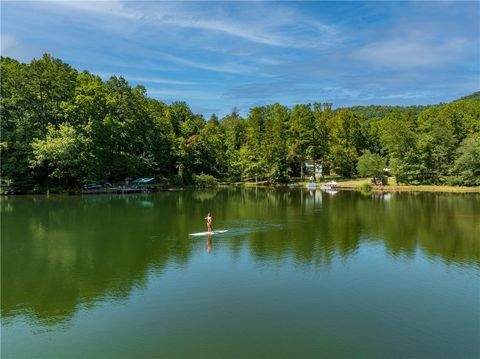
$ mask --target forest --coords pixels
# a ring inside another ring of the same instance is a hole
[[[303,175],[303,162],[309,159],[322,165],[323,173],[352,178],[359,176],[373,176],[387,168],[399,184],[440,184],[474,186],[480,185],[480,91],[450,103],[427,106],[361,106],[334,109],[331,103],[298,104],[290,108],[278,103],[251,108],[244,118],[235,110],[222,118],[213,115],[208,119],[194,113],[185,102],[166,103],[149,97],[144,86],[131,87],[124,78],[113,76],[107,81],[87,71],[80,72],[58,59],[47,54],[26,64],[5,57],[0,59],[1,73],[1,193],[42,193],[52,189],[80,188],[88,183],[104,181],[120,181],[126,178],[153,177],[172,185],[192,185],[200,175],[223,182],[262,181],[274,184],[288,182]]]

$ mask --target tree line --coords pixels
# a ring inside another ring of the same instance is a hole
[[[323,172],[348,177],[378,174],[378,167],[388,166],[400,184],[435,184],[480,185],[480,93],[442,105],[398,107],[373,106],[333,109],[330,103],[299,104],[289,108],[278,103],[251,108],[245,118],[234,111],[220,119],[214,114],[207,120],[192,111],[185,102],[166,103],[148,97],[144,86],[131,87],[124,78],[112,76],[107,82],[86,71],[80,72],[60,60],[46,54],[26,65],[10,58],[1,57],[1,184],[3,193],[41,192],[51,188],[80,187],[86,183],[103,180],[113,181],[148,176],[169,180],[171,184],[189,184],[203,174],[225,181],[257,180],[281,183],[303,175],[303,164],[306,159],[322,164]]]

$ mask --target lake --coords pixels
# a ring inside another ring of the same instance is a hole
[[[331,193],[301,189],[249,189],[231,188],[129,195],[5,197],[1,199],[2,220],[1,233],[1,342],[2,358],[320,358],[439,358],[479,358],[480,351],[480,194],[399,193],[363,195],[354,191]],[[210,236],[191,237],[189,233],[206,231],[204,216],[212,212],[214,230],[227,229],[226,233]]]

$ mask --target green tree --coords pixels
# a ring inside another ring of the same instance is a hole
[[[221,125],[223,129],[225,142],[224,144],[225,148],[225,159],[227,166],[226,173],[226,177],[232,180],[240,180],[242,175],[241,170],[237,165],[237,161],[240,149],[246,140],[245,124],[243,118],[239,115],[235,109],[232,113],[222,118]]]
[[[107,89],[108,114],[93,126],[93,133],[96,151],[103,173],[102,177],[112,179],[123,179],[127,177],[133,177],[153,174],[158,166],[150,159],[155,158],[153,153],[151,140],[155,125],[151,115],[149,111],[145,88],[138,86],[132,89],[123,78],[112,77],[105,85]]]
[[[1,146],[0,146],[2,158],[1,163],[1,193],[11,193],[22,192],[32,188],[35,184],[35,180],[29,167],[29,162],[32,156],[31,142],[37,133],[41,132],[36,125],[35,116],[31,109],[30,96],[26,85],[29,80],[28,65],[22,64],[15,60],[2,57],[0,61],[0,68],[1,74],[0,79],[1,87],[0,106]]]
[[[457,157],[454,164],[453,171],[456,177],[455,179],[456,183],[471,186],[480,186],[480,132],[478,132],[465,137],[457,151]]]
[[[67,120],[65,111],[65,107],[72,98],[75,90],[77,75],[77,71],[58,59],[54,58],[48,54],[44,54],[42,58],[38,60],[33,60],[28,67],[29,78],[26,85],[29,96],[29,107],[35,117],[40,129],[46,130],[49,123],[56,125]]]
[[[368,176],[372,177],[373,183],[383,182],[384,174],[384,170],[386,166],[386,162],[384,158],[377,154],[373,154],[367,149],[363,154],[363,155],[359,157],[357,165],[357,169],[360,176],[364,177]]]
[[[182,102],[174,102],[166,112],[166,116],[172,124],[175,136],[174,151],[175,156],[174,160],[178,169],[178,173],[185,182],[190,182],[192,174],[202,170],[201,160],[199,157],[204,151],[199,148],[203,146],[199,141],[198,135],[205,125],[204,119],[198,115],[194,115],[186,103]],[[194,163],[196,167],[191,167]]]
[[[253,179],[256,181],[266,179],[266,166],[263,140],[265,128],[265,123],[267,115],[267,111],[266,107],[252,107],[245,121],[245,141],[239,151],[233,166],[239,168],[243,177],[249,180]]]
[[[417,121],[417,126],[419,135],[417,139],[418,159],[421,170],[421,178],[422,182],[435,183],[440,183],[443,176],[447,176],[454,156],[457,143],[455,133],[455,121],[451,118],[448,107],[431,107],[420,114]]]
[[[393,173],[396,177],[397,183],[418,183],[421,179],[423,171],[418,158],[419,154],[417,146],[418,136],[415,132],[415,117],[414,113],[410,112],[396,110],[391,112],[383,119],[379,125],[380,139],[384,150],[389,156],[390,167]]]
[[[345,177],[351,177],[355,172],[358,154],[362,148],[361,146],[363,141],[360,127],[359,118],[356,114],[343,108],[334,114],[330,122],[330,129],[331,149],[330,153],[332,162],[336,172]]]
[[[168,106],[162,102],[148,98],[148,112],[153,122],[152,130],[149,134],[149,141],[151,148],[150,152],[152,153],[154,162],[157,164],[157,169],[156,173],[168,176],[172,174],[175,168],[174,157],[175,136],[172,121],[167,117],[168,110]]]
[[[170,120],[172,124],[174,132],[176,136],[182,136],[185,138],[195,133],[198,133],[199,129],[198,127],[197,131],[190,129],[186,126],[182,132],[182,124],[190,120],[195,116],[189,107],[185,102],[173,102],[169,107],[166,115]],[[185,131],[189,131],[189,133],[185,133]]]
[[[87,137],[75,130],[73,126],[64,122],[57,127],[51,124],[48,127],[46,136],[42,139],[36,139],[32,144],[34,157],[30,163],[31,167],[41,173],[46,172],[49,179],[54,180],[54,183],[62,183],[66,186],[74,184],[81,185],[84,180],[88,180],[90,174],[89,168],[89,164],[93,157],[90,152],[91,142]],[[46,181],[45,185],[48,188],[50,182]]]
[[[289,116],[289,112],[288,108],[277,103],[267,106],[267,113],[264,126],[264,133],[262,145],[265,156],[265,161],[267,173],[267,179],[274,182],[284,182],[288,179],[289,169],[287,158],[287,140],[285,135],[288,124]]]
[[[224,178],[227,170],[228,163],[227,163],[225,139],[225,134],[218,120],[214,121],[210,120],[200,132],[199,139],[205,146],[205,150],[203,154],[203,164],[201,172],[212,175],[217,178]]]
[[[315,129],[315,118],[309,104],[302,104],[298,105],[295,105],[290,113],[288,124],[288,140],[289,156],[292,161],[297,163],[300,170],[300,177],[303,178],[303,164],[306,159],[312,159],[314,153]]]
[[[46,54],[41,58],[25,65],[13,59],[0,57],[1,87],[0,107],[2,192],[23,192],[32,190],[36,185],[50,183],[69,186],[91,179],[119,180],[136,176],[171,176],[178,169],[189,182],[193,174],[204,174],[232,180],[251,179],[279,182],[288,180],[290,174],[302,174],[304,160],[308,158],[321,162],[326,173],[331,166],[339,174],[349,177],[356,173],[359,154],[366,150],[386,157],[398,183],[443,183],[453,178],[457,183],[476,184],[476,155],[477,135],[480,131],[480,101],[476,95],[446,104],[431,106],[366,106],[332,111],[331,103],[299,104],[290,109],[280,104],[251,108],[246,120],[235,111],[220,120],[214,115],[206,122],[201,115],[194,114],[185,102],[175,102],[170,105],[148,97],[143,86],[132,87],[121,77],[113,77],[105,82],[99,77],[85,71],[81,73],[60,60]],[[47,154],[48,147],[56,150],[51,154]],[[76,135],[78,144],[71,143]]]
[[[75,88],[71,100],[65,103],[64,106],[68,122],[76,126],[83,126],[90,121],[98,122],[103,120],[108,113],[112,111],[111,106],[114,102],[112,97],[109,93],[108,89],[100,78],[85,71],[77,75]]]
[[[319,103],[315,103],[313,112],[315,119],[315,127],[313,143],[312,142],[313,152],[312,156],[315,161],[319,160],[323,168],[323,173],[329,173],[329,159],[331,142],[330,139],[330,125],[333,112],[331,109],[332,104],[328,103],[321,104]]]

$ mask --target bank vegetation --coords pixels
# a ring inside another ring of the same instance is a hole
[[[131,87],[124,78],[112,76],[107,82],[87,71],[80,72],[48,54],[26,65],[10,58],[1,58],[1,193],[45,192],[50,189],[80,188],[89,183],[123,181],[127,178],[154,177],[173,185],[195,184],[199,186],[247,181],[287,184],[292,178],[304,176],[304,161],[309,160],[322,166],[323,175],[335,174],[343,178],[370,177],[376,182],[381,181],[386,167],[399,185],[431,185],[480,186],[480,93],[450,103],[428,106],[370,106],[334,109],[331,103],[298,104],[290,108],[278,103],[251,108],[243,118],[236,110],[220,119],[214,114],[208,119],[194,113],[185,102],[166,103],[149,97],[144,86]]]

